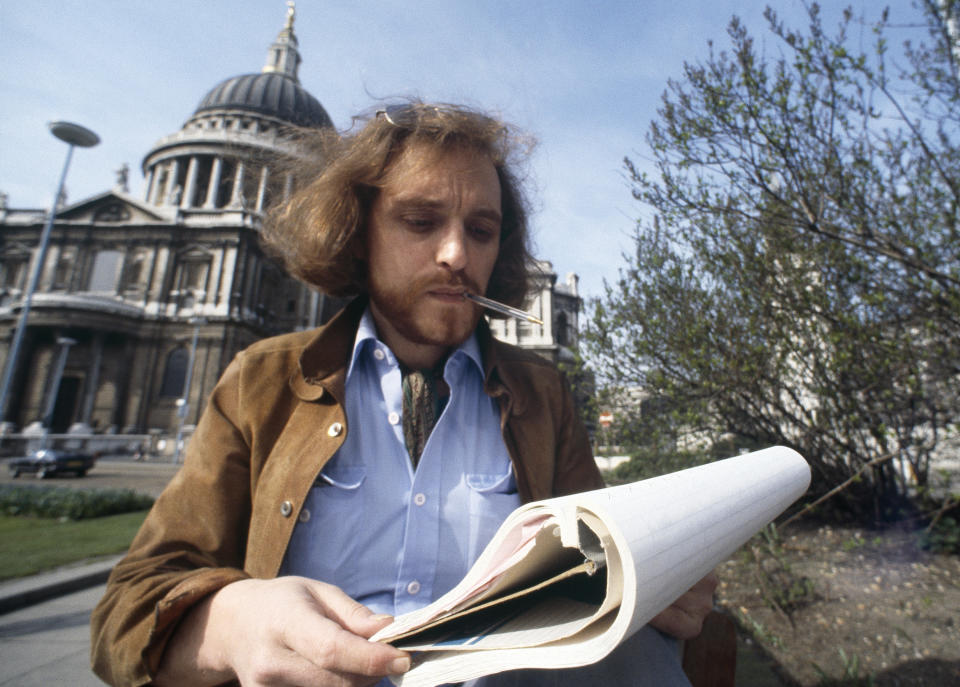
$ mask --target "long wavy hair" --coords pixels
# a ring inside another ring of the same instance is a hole
[[[513,132],[506,124],[486,114],[461,106],[410,102],[374,111],[355,119],[355,132],[343,134],[330,130],[299,131],[295,137],[296,155],[288,170],[293,176],[295,190],[289,198],[268,212],[261,237],[266,249],[281,260],[290,274],[330,295],[344,297],[367,292],[366,229],[370,209],[392,163],[410,146],[426,144],[438,151],[467,148],[491,159],[500,180],[502,221],[499,253],[487,288],[488,297],[521,308],[528,294],[528,270],[532,264],[527,200],[516,170],[529,153],[533,140]]]

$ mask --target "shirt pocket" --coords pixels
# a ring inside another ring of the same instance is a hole
[[[479,555],[505,519],[521,503],[511,462],[507,459],[505,468],[497,472],[467,473],[465,477],[469,505],[470,523],[469,555],[471,564]]]
[[[364,545],[357,533],[362,531],[364,522],[365,490],[361,488],[367,477],[365,465],[341,466],[334,462],[325,466],[312,485],[287,549],[282,573],[309,577],[342,587],[344,582],[337,574],[350,567],[345,564],[356,556],[358,548]]]
[[[314,488],[329,485],[344,490],[346,496],[360,488],[366,477],[366,467],[362,465],[353,465],[341,466],[334,461],[323,468],[314,484]]]
[[[505,494],[517,491],[516,483],[512,467],[512,464],[508,464],[506,471],[502,474],[492,473],[467,473],[466,478],[467,486],[474,492],[481,494]]]

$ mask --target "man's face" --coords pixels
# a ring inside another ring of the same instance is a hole
[[[443,352],[468,338],[476,326],[482,310],[462,297],[463,291],[484,294],[499,251],[501,224],[501,197],[499,180],[494,165],[487,157],[469,150],[455,149],[440,152],[416,144],[404,152],[389,168],[385,182],[371,206],[367,230],[368,284],[372,310],[380,335],[402,361],[414,367],[433,363]]]

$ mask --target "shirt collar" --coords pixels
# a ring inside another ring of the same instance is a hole
[[[370,308],[368,304],[361,318],[357,330],[347,372],[346,379],[349,381],[361,355],[369,355],[377,346],[386,352],[392,364],[397,364],[397,360],[388,346],[378,339],[375,323]],[[473,361],[477,372],[483,379],[484,371],[483,360],[476,332],[474,332],[469,338],[458,346],[450,355],[448,361],[465,356],[469,360]]]
[[[349,381],[352,376],[358,360],[364,350],[370,350],[371,346],[381,345],[386,352],[390,350],[377,339],[376,330],[369,304],[365,309],[359,323],[356,333],[347,371],[346,379]],[[395,363],[391,352],[391,361]]]

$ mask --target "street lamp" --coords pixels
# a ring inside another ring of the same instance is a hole
[[[0,421],[5,420],[10,389],[26,329],[33,296],[35,292],[43,266],[55,218],[58,202],[62,194],[65,180],[74,148],[78,146],[86,148],[96,146],[100,141],[98,135],[85,127],[70,122],[58,121],[47,124],[54,136],[68,144],[68,150],[53,203],[41,236],[38,252],[31,271],[20,314],[5,366],[0,391]]]

